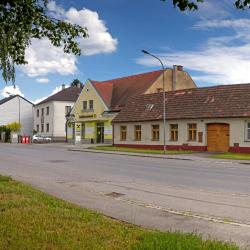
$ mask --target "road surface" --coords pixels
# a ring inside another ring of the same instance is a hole
[[[0,144],[0,174],[10,175],[15,179],[28,183],[40,189],[58,197],[100,212],[112,217],[147,227],[165,230],[179,230],[185,232],[197,232],[202,234],[205,238],[209,236],[223,240],[233,241],[242,246],[250,246],[250,164],[233,163],[228,161],[220,162],[213,160],[188,160],[166,159],[104,154],[100,153],[74,152],[68,150],[68,146],[62,144],[32,145],[22,145]]]

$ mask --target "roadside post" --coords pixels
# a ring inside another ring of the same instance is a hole
[[[81,123],[75,123],[75,145],[81,144]]]

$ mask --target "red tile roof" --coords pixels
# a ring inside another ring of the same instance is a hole
[[[53,95],[50,96],[44,100],[37,104],[35,105],[38,105],[52,101],[64,101],[75,102],[80,94],[82,89],[82,88],[75,86],[71,86],[73,87],[66,88]]]
[[[151,72],[135,75],[115,79],[101,82],[97,81],[90,80],[97,91],[109,109],[115,111],[119,111],[127,102],[130,97],[136,95],[143,94],[156,80],[162,73],[162,71],[154,71]]]
[[[237,85],[225,85],[212,87],[173,91],[165,93],[166,97],[166,120],[187,119],[224,118],[250,117],[250,84],[239,84]],[[113,122],[145,121],[162,120],[163,106],[163,93],[156,93],[154,94],[141,95],[130,98],[126,106],[116,117]],[[149,104],[153,104],[151,110]]]

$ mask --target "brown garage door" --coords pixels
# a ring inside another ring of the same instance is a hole
[[[213,152],[227,152],[229,149],[229,125],[227,124],[208,124],[207,127],[207,141],[208,151]]]

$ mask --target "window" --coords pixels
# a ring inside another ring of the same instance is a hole
[[[46,107],[46,115],[49,115],[49,107]]]
[[[39,124],[37,124],[36,127],[36,131],[38,134],[39,130]]]
[[[43,112],[41,112],[41,116],[44,117],[44,109],[43,107],[41,111]]]
[[[37,117],[39,117],[39,109],[37,109]]]
[[[41,124],[41,132],[44,132],[44,124]]]
[[[46,126],[46,132],[49,132],[49,123],[47,123]]]
[[[83,110],[87,110],[87,101],[83,101]]]
[[[92,110],[94,109],[93,104],[93,100],[89,100],[89,109]]]
[[[159,133],[160,135],[159,129],[159,125],[152,125],[152,140],[155,141],[159,141]]]
[[[188,124],[188,140],[191,141],[196,141],[197,135],[197,124]]]
[[[125,141],[127,136],[127,127],[125,126],[120,126],[120,139],[121,141]]]
[[[65,114],[68,115],[69,114],[71,110],[71,106],[65,106]]]
[[[178,124],[170,124],[170,140],[173,141],[178,141]]]
[[[141,125],[136,125],[135,128],[135,140],[137,141],[141,141]]]
[[[249,140],[250,140],[250,122],[247,122],[246,125],[246,139]]]

